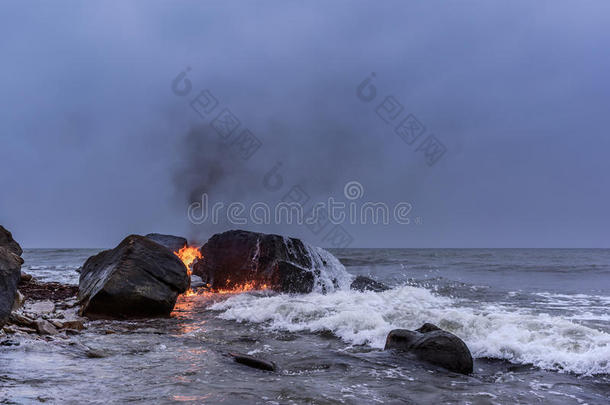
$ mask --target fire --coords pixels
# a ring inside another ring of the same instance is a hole
[[[229,289],[210,289],[203,294],[235,294],[257,290],[267,290],[269,287],[265,284],[260,284],[254,281],[250,281],[240,285],[236,285]],[[184,264],[187,269],[188,276],[191,277],[193,263],[198,259],[202,259],[203,257],[199,250],[196,246],[185,246],[177,252],[173,252]],[[191,289],[182,294],[187,297],[197,295],[197,293]],[[227,280],[226,284],[230,284],[230,280]]]
[[[211,291],[212,293],[221,294],[236,294],[250,291],[259,290],[265,290],[269,287],[265,284],[258,284],[252,281],[253,282],[247,282],[241,285],[237,285],[230,289],[216,289]]]
[[[201,259],[202,256],[198,248],[194,246],[186,246],[182,248],[177,252],[174,252],[175,255],[179,257],[187,268],[189,277],[191,276],[192,270],[192,265],[196,259]]]

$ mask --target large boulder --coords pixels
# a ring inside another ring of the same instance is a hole
[[[392,349],[414,354],[419,360],[426,361],[445,368],[451,371],[464,374],[470,374],[473,370],[473,361],[472,356],[467,346],[460,338],[429,323],[425,323],[422,327],[414,331],[403,329],[397,329],[393,330],[388,334],[384,350],[388,350]]]
[[[186,291],[189,285],[189,280],[186,268],[179,258],[168,249],[143,236],[131,235],[124,239],[116,248],[104,251],[88,259],[83,266],[80,277],[78,298],[81,305],[81,314],[96,317],[126,318],[169,315],[175,304],[178,295]]]
[[[187,246],[187,239],[181,237],[170,235],[161,234],[155,233],[151,233],[146,235],[146,237],[159,244],[166,247],[173,252],[177,252],[184,247]]]
[[[5,324],[12,310],[17,292],[17,286],[20,280],[21,264],[23,264],[23,259],[7,247],[0,247],[0,328]]]
[[[279,235],[265,234],[239,230],[232,230],[212,236],[201,249],[203,258],[196,261],[193,267],[193,274],[199,276],[213,290],[233,289],[247,286],[254,289],[265,288],[279,292],[300,293],[308,293],[315,289],[322,292],[335,289],[349,276],[339,261],[325,250],[310,246],[295,238],[287,238]]]
[[[2,226],[0,224],[0,247],[4,247],[11,251],[16,255],[21,256],[23,252],[20,246],[13,238],[11,232],[10,232]]]

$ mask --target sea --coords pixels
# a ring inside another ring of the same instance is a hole
[[[339,259],[332,272],[346,276],[337,288],[318,289],[310,294],[279,294],[268,291],[180,296],[171,318],[123,321],[91,321],[83,334],[48,341],[24,337],[18,346],[0,347],[0,404],[57,404],[172,404],[533,404],[610,404],[610,249],[341,249],[330,251]],[[383,349],[388,331],[397,328],[415,329],[428,321],[459,336],[469,347],[474,358],[474,374],[464,376]],[[78,284],[78,268],[100,249],[25,249],[23,270],[40,280]],[[265,372],[235,363],[228,352],[247,353],[277,363],[278,372]],[[349,290],[349,279],[364,274],[392,287],[385,292],[359,292]]]

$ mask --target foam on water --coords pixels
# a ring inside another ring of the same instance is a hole
[[[515,309],[498,305],[475,308],[461,305],[459,301],[434,294],[427,289],[409,286],[401,286],[381,293],[352,291],[344,289],[328,294],[316,292],[305,295],[290,295],[284,294],[265,296],[250,294],[237,295],[213,305],[210,309],[220,311],[219,318],[260,323],[273,330],[302,331],[331,331],[346,342],[353,344],[367,344],[376,348],[383,348],[388,331],[397,328],[415,329],[427,322],[432,322],[462,338],[470,348],[474,357],[488,357],[502,359],[521,364],[533,364],[541,368],[589,375],[610,373],[610,335],[560,317],[534,313],[524,309]]]

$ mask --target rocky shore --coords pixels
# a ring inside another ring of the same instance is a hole
[[[145,236],[129,235],[116,248],[104,251],[88,259],[80,270],[79,286],[38,281],[30,275],[21,272],[22,249],[7,230],[0,227],[0,346],[20,345],[18,337],[26,335],[30,338],[49,340],[69,339],[86,328],[91,319],[142,319],[170,316],[179,295],[185,293],[190,285],[190,269],[179,259],[177,251],[187,246],[186,239],[168,235],[152,234]],[[201,290],[212,291],[235,288],[266,289],[280,293],[301,294],[316,291],[326,294],[330,289],[339,288],[340,278],[346,276],[335,268],[339,262],[334,256],[322,249],[310,246],[297,239],[238,230],[215,235],[200,249],[202,257],[193,266]],[[388,335],[385,349],[395,353],[397,358],[427,362],[454,372],[465,374],[472,373],[473,365],[471,352],[460,338],[431,324],[426,324],[414,331],[399,329],[391,331]],[[238,363],[273,373],[278,367],[275,363],[246,354],[231,352],[230,356]],[[383,292],[389,288],[369,277],[349,277],[347,287],[359,291]]]

